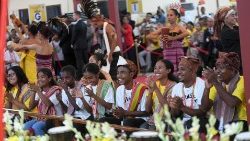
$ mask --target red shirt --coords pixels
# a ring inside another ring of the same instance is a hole
[[[133,30],[131,25],[129,24],[123,24],[122,26],[125,31],[123,31],[124,41],[126,47],[128,47],[132,46],[134,42],[133,37]]]

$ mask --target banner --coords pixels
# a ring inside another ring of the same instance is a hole
[[[4,97],[5,95],[3,87],[4,88],[5,77],[4,76],[5,72],[4,65],[4,53],[6,45],[6,35],[7,19],[9,15],[7,15],[8,0],[1,0],[0,3],[0,37],[0,55],[1,53],[0,60],[0,76],[3,76],[0,79],[0,96],[1,94],[0,101],[0,109],[1,107],[0,116],[0,120],[1,118],[0,125],[0,140],[4,140],[5,130],[4,132],[5,127],[3,123],[3,109],[2,109],[4,105]]]
[[[142,7],[142,0],[128,0],[127,2],[127,6],[128,12],[132,13],[130,14],[135,14],[142,13],[143,12]]]
[[[46,21],[47,20],[46,16],[46,12],[45,5],[41,4],[37,4],[39,5],[30,5],[29,8],[29,18],[31,22],[34,21],[38,22],[42,21]]]

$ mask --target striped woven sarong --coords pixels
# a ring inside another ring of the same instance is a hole
[[[52,54],[50,55],[44,55],[36,54],[36,58],[37,70],[41,69],[42,68],[46,68],[50,69],[53,75],[55,75],[54,68],[53,70],[52,63]]]
[[[178,68],[178,66],[180,59],[178,59],[182,56],[184,56],[184,50],[183,52],[182,42],[180,41],[171,41],[173,42],[168,42],[168,47],[164,48],[163,52],[164,58],[165,59],[166,59],[172,62],[173,63],[175,72],[177,72]]]

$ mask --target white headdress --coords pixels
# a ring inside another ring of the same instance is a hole
[[[121,56],[120,55],[117,63],[117,66],[126,65],[128,64],[126,60]]]

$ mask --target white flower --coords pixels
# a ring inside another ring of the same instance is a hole
[[[110,138],[115,140],[115,139],[117,135],[117,132],[113,129],[115,128],[111,128],[109,124],[106,122],[104,124],[103,122],[101,129],[102,127],[102,132],[104,133],[104,137],[106,138]]]
[[[14,128],[14,131],[17,132],[21,132],[23,129],[23,124],[19,121],[18,117],[15,117],[14,122],[14,126],[13,124]]]
[[[13,128],[12,123],[13,125],[12,120],[12,116],[8,113],[10,112],[6,111],[3,116],[4,116],[3,121],[5,124],[5,129],[10,137],[11,136],[15,133],[12,132]]]
[[[223,132],[221,136],[222,138],[226,136],[229,136],[240,133],[242,131],[243,127],[243,123],[241,122],[236,122],[238,123],[233,123],[225,125],[225,130],[224,134]]]
[[[199,123],[199,119],[197,117],[193,117],[192,120],[192,126],[189,130],[190,136],[191,136],[193,140],[199,140],[199,130],[200,126]]]
[[[12,122],[12,120],[14,116],[14,113],[13,116],[7,111],[4,113],[4,117],[3,120],[5,124],[5,129],[7,132],[8,138],[3,139],[6,141],[17,141],[15,140],[22,141],[28,140],[37,141],[48,141],[49,139],[47,135],[43,136],[30,137],[27,135],[27,131],[23,130],[24,122],[24,112],[23,110],[19,110],[19,116],[16,116],[14,120],[14,122]]]
[[[83,141],[84,140],[80,132],[79,133],[75,127],[74,129],[73,122],[73,117],[70,115],[66,114],[64,115],[65,119],[63,122],[63,124],[67,127],[72,131],[74,132],[76,140],[79,141]]]
[[[36,137],[36,141],[49,141],[49,136],[47,135],[43,135],[45,136],[40,136]]]
[[[68,127],[73,127],[73,121],[72,123],[73,117],[67,114],[64,115],[65,120],[63,122],[64,125]]]

